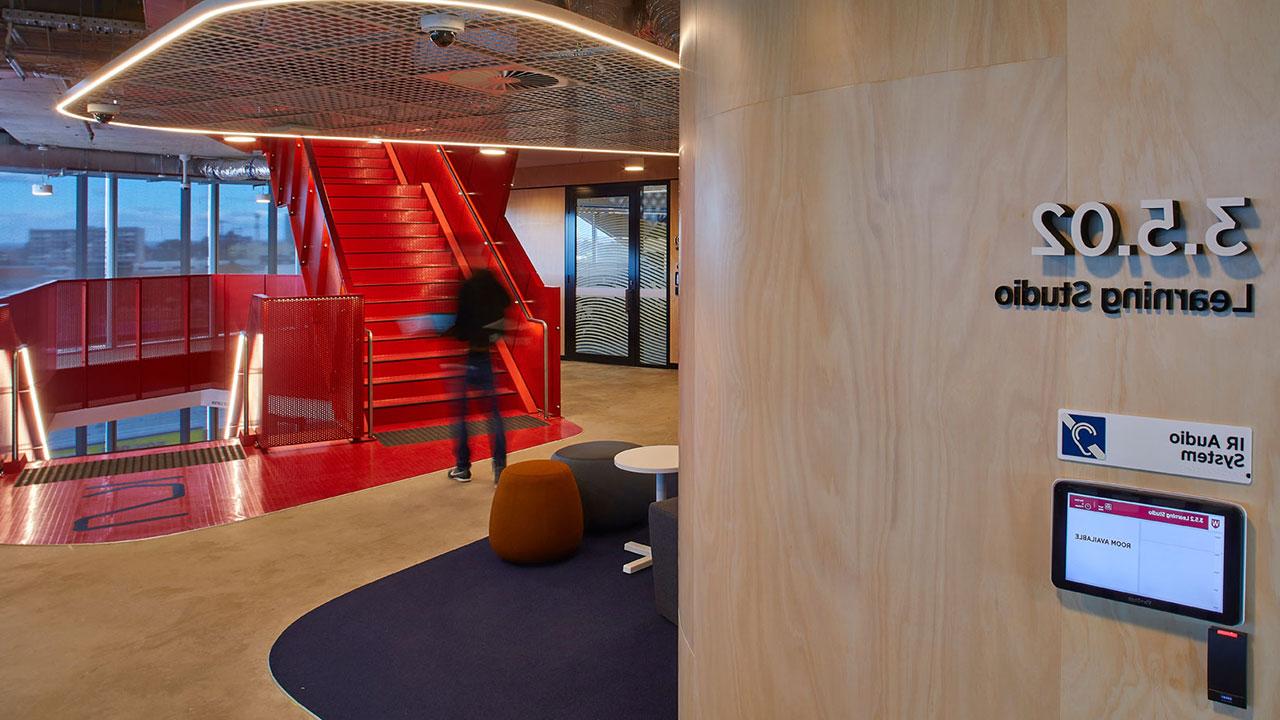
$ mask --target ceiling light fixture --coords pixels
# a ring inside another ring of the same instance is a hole
[[[268,192],[259,192],[256,196],[256,203],[261,204],[270,204],[272,201],[272,195]]]
[[[406,144],[477,148],[484,147],[499,147],[511,150],[545,150],[565,152],[616,155],[625,152],[641,156],[666,157],[680,157],[678,152],[569,147],[563,146],[542,146],[536,145],[479,143],[462,141],[431,139],[403,139],[399,138],[393,141],[397,144]],[[293,134],[281,132],[263,132],[257,134],[258,138],[277,138],[295,140],[311,140],[379,144],[389,141],[364,137],[329,135]],[[220,131],[198,128],[181,128],[154,126],[117,122],[112,126],[182,134],[218,135]]]
[[[118,75],[205,23],[222,15],[256,8],[293,4],[303,0],[232,0],[201,13],[163,33],[155,33],[106,65],[98,76],[83,80],[70,90],[54,108],[59,114],[81,120],[91,119],[67,109],[74,103]],[[595,31],[579,24],[571,11],[549,6],[545,9],[532,10],[503,4],[465,0],[400,0],[409,4],[469,9],[504,13],[546,23],[616,47],[674,70],[682,69],[674,53],[654,52],[620,37]],[[266,132],[258,133],[259,137],[381,143],[378,139]],[[226,132],[190,127],[164,127],[131,123],[114,123],[119,126],[140,129],[203,135],[220,135]],[[506,148],[614,154],[618,149],[502,144]],[[416,144],[467,146],[484,146],[479,143],[457,142],[434,140],[396,140]],[[676,157],[679,153],[632,150],[643,155]]]
[[[240,144],[256,142],[257,138],[252,136],[244,135],[228,135],[223,138],[225,142]]]
[[[33,196],[44,197],[51,196],[55,193],[53,187],[49,180],[46,162],[47,145],[40,145],[36,147],[40,153],[41,161],[42,179],[41,183],[33,184],[31,190]]]
[[[631,157],[624,161],[623,169],[627,172],[643,172],[645,169],[645,163],[643,157]]]
[[[500,156],[508,154],[505,149],[497,147],[481,147],[479,151],[481,155],[496,156]]]

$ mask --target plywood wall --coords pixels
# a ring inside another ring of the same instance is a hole
[[[563,314],[564,310],[565,262],[565,190],[562,186],[536,189],[511,190],[505,216],[545,285],[560,287],[561,299],[560,307],[561,317],[560,327],[564,329]],[[561,332],[561,354],[564,353],[565,333]]]
[[[681,717],[696,720],[731,718],[1139,718],[1280,717],[1280,555],[1271,518],[1280,512],[1280,268],[1276,267],[1280,230],[1280,8],[1269,0],[916,0],[789,3],[782,0],[685,0],[682,6],[682,86]],[[1253,715],[1215,710],[1205,696],[1205,624],[1055,590],[1050,581],[1050,487],[1057,476],[1090,479],[1221,498],[1245,505],[1251,519],[1247,630],[1253,632]],[[1255,446],[1254,485],[1242,486],[1068,464],[1055,459],[1054,422],[1060,406],[1252,426]],[[1187,232],[1200,235],[1212,220],[1202,200],[1227,194],[1252,197],[1251,259],[1227,263],[1217,257],[1046,262],[1032,256],[1031,209],[1040,202],[1110,201],[1130,242],[1147,215],[1138,202],[1163,196],[1182,200]],[[991,291],[1017,278],[1230,289],[1256,285],[1257,313],[1253,318],[1000,310]]]

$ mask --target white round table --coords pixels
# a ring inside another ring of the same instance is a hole
[[[651,474],[655,476],[655,496],[657,501],[665,500],[667,496],[667,483],[669,477],[679,471],[679,447],[675,445],[658,445],[635,448],[624,451],[615,456],[615,465],[622,470],[639,474]],[[629,575],[652,565],[652,555],[650,546],[633,541],[625,544],[624,549],[642,557],[623,565],[623,571]]]
[[[658,445],[628,449],[615,456],[615,465],[622,470],[640,474],[653,474],[656,478],[655,496],[658,501],[666,500],[667,492],[666,486],[669,475],[677,473],[679,468],[679,447],[675,445]]]

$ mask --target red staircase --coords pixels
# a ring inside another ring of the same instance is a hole
[[[330,254],[301,246],[299,258],[318,257],[338,266],[334,269],[304,269],[304,275],[319,279],[335,272],[342,276],[340,291],[365,297],[365,327],[373,333],[373,395],[375,430],[417,425],[450,417],[456,384],[462,379],[465,347],[426,328],[402,327],[402,322],[425,314],[454,312],[459,284],[469,272],[467,262],[450,235],[448,222],[442,223],[426,184],[406,184],[400,168],[384,145],[310,141],[300,148],[292,141],[282,141],[268,148],[273,178],[289,184],[276,197],[289,204],[296,238],[314,242],[307,229],[320,221],[327,227],[322,241],[333,245]],[[503,411],[532,412],[536,409],[509,353],[502,345],[493,357],[499,401]],[[321,201],[309,203],[309,210],[323,209],[325,217],[311,221],[298,215],[309,174],[309,191]],[[300,166],[298,151],[307,153]]]

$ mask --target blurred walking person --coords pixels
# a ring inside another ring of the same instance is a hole
[[[467,344],[465,371],[457,391],[455,437],[455,468],[449,472],[449,477],[460,482],[469,482],[471,478],[471,460],[467,422],[469,393],[478,392],[478,401],[489,409],[491,447],[493,455],[494,482],[496,483],[506,463],[505,429],[500,411],[491,359],[493,345],[503,334],[506,308],[512,303],[509,295],[490,271],[479,268],[459,288],[457,311],[453,326],[445,333]]]

